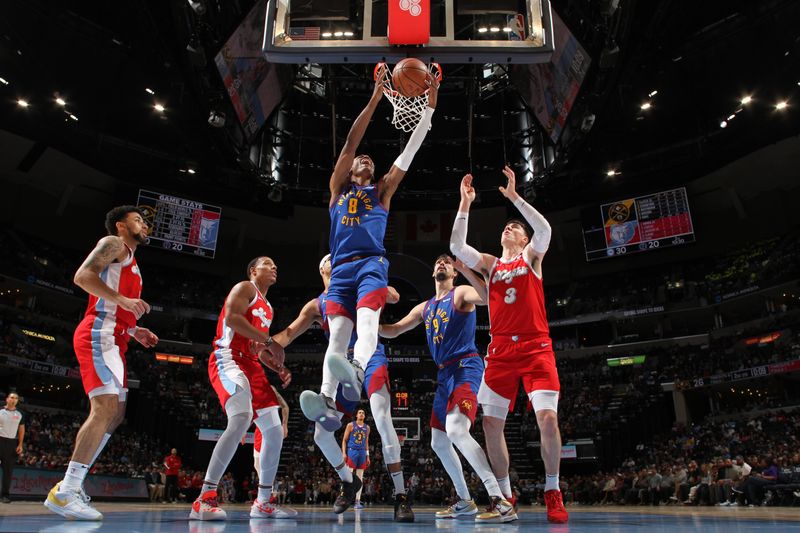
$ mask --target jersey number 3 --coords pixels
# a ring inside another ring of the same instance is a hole
[[[516,292],[516,288],[511,287],[513,288],[508,288],[505,294],[504,301],[507,304],[511,304],[515,302],[517,298]]]

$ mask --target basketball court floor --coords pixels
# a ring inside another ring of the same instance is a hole
[[[349,511],[337,517],[326,507],[299,507],[300,515],[294,520],[249,520],[249,505],[226,505],[230,518],[222,523],[188,521],[189,505],[97,504],[98,509],[106,515],[102,523],[66,521],[48,512],[37,502],[17,502],[0,507],[0,533],[13,532],[17,533],[44,532],[52,533],[95,532],[131,533],[136,532],[183,533],[268,533],[272,532],[311,533],[362,533],[373,532],[390,533],[419,531],[490,532],[544,531],[561,533],[604,532],[673,532],[683,530],[701,530],[705,533],[753,531],[800,531],[800,508],[775,508],[595,507],[568,507],[571,514],[569,525],[548,525],[542,506],[521,509],[521,520],[508,524],[476,524],[471,520],[436,520],[433,514],[437,508],[415,506],[416,522],[411,524],[397,524],[392,521],[392,510],[387,507],[377,507],[359,511]]]

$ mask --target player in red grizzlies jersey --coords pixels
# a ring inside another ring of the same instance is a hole
[[[132,337],[145,347],[153,347],[158,341],[157,336],[145,328],[135,326],[137,320],[151,308],[141,297],[142,278],[134,256],[137,246],[146,241],[148,228],[139,209],[132,206],[118,206],[107,213],[105,223],[108,236],[102,238],[75,274],[74,282],[89,294],[89,301],[84,318],[76,329],[73,340],[84,389],[90,400],[90,415],[78,432],[73,453],[64,478],[51,489],[44,504],[48,509],[69,519],[86,520],[102,520],[102,514],[89,505],[89,500],[82,487],[85,476],[124,417],[127,391],[126,362],[125,356],[129,342]]]
[[[533,230],[532,235],[524,221],[510,220],[501,233],[502,258],[483,254],[466,244],[469,209],[475,197],[471,174],[464,176],[460,187],[461,201],[452,232],[450,245],[452,252],[468,266],[483,273],[489,287],[489,311],[491,340],[486,358],[486,370],[477,396],[484,413],[483,421],[488,456],[504,497],[513,497],[509,480],[509,456],[503,432],[507,413],[513,410],[520,379],[532,404],[541,434],[541,451],[546,473],[545,496],[548,520],[555,523],[567,523],[568,517],[559,487],[559,473],[561,441],[557,417],[557,409],[560,386],[546,317],[542,278],[542,260],[549,247],[551,228],[545,218],[515,191],[515,173],[507,166],[502,170],[508,181],[506,187],[499,187],[500,192],[513,203]]]
[[[279,403],[275,393],[268,381],[261,363],[266,346],[272,344],[269,329],[273,319],[273,308],[266,299],[267,290],[277,281],[277,266],[270,257],[258,257],[250,262],[247,268],[248,280],[235,285],[226,299],[224,307],[218,319],[217,332],[208,366],[209,378],[228,418],[227,426],[212,452],[200,496],[193,504],[189,518],[203,520],[224,520],[227,514],[218,505],[217,486],[253,418],[263,437],[264,449],[260,455],[258,496],[250,511],[251,518],[293,518],[297,513],[293,509],[270,504],[273,480],[276,474],[283,440],[283,429],[278,411]],[[281,378],[286,387],[292,376],[283,365],[283,350],[273,346],[273,357],[265,361]]]

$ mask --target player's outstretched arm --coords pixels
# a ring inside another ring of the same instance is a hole
[[[388,210],[391,198],[396,191],[411,164],[416,153],[420,147],[430,127],[431,121],[438,99],[438,81],[430,73],[426,81],[429,87],[429,97],[428,104],[419,122],[412,133],[403,152],[398,157],[388,172],[383,178],[381,184],[381,202]]]
[[[96,246],[75,273],[73,280],[75,284],[91,295],[114,303],[134,314],[137,320],[143,315],[150,312],[150,305],[143,300],[125,297],[109,287],[99,276],[114,261],[121,262],[127,258],[128,253],[123,241],[119,236],[106,236],[99,240]]]
[[[387,289],[388,289],[386,301],[387,304],[394,304],[398,303],[400,298],[399,293],[394,287],[388,285]]]
[[[278,344],[284,348],[290,344],[298,337],[307,331],[315,321],[321,321],[321,316],[319,310],[318,299],[313,299],[306,303],[298,316],[287,328],[273,336],[273,342]]]
[[[473,270],[469,268],[460,260],[456,260],[455,267],[467,280],[470,284],[470,286],[461,285],[456,288],[455,295],[455,303],[458,309],[463,311],[472,310],[465,307],[477,305],[486,305],[488,300],[488,292],[486,284],[483,278],[479,277]]]
[[[507,177],[507,186],[498,188],[502,194],[511,201],[534,231],[531,241],[525,248],[523,252],[527,261],[532,265],[537,258],[540,263],[549,247],[552,231],[550,225],[541,213],[528,203],[516,192],[515,173],[510,167],[505,166],[502,172]],[[542,266],[538,266],[539,271]],[[537,273],[541,275],[541,270]]]
[[[329,185],[331,194],[330,206],[334,204],[342,190],[350,182],[350,173],[357,149],[360,144],[365,132],[382,96],[385,83],[385,77],[382,71],[379,71],[372,95],[368,103],[355,120],[352,125],[331,176]],[[386,69],[385,65],[380,69]]]
[[[394,338],[414,328],[422,322],[422,314],[425,306],[425,302],[423,302],[414,307],[407,315],[395,324],[383,324],[379,326],[379,336],[386,338]]]
[[[347,454],[346,447],[348,439],[352,430],[353,425],[352,421],[346,425],[345,430],[343,433],[341,447],[343,456],[346,460]]]
[[[460,194],[461,198],[459,208],[454,223],[450,241],[450,251],[468,267],[482,273],[487,278],[496,258],[489,254],[482,254],[466,243],[469,213],[470,207],[476,196],[475,188],[471,185],[474,177],[470,174],[466,174],[462,179],[460,187]]]

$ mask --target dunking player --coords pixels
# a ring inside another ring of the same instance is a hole
[[[341,489],[334,504],[334,513],[341,514],[354,504],[356,495],[361,488],[361,479],[353,476],[342,456],[333,433],[341,427],[341,419],[345,414],[352,417],[360,400],[349,400],[343,394],[343,388],[340,384],[335,391],[335,398],[305,390],[300,396],[301,410],[308,419],[315,422],[314,440],[342,481]],[[399,442],[391,417],[390,406],[388,364],[383,345],[379,343],[366,368],[363,390],[370,402],[371,409],[382,443],[384,461],[392,478],[396,494],[394,514],[395,521],[410,522],[414,520],[414,515],[406,496],[399,449]],[[321,260],[319,267],[325,290],[319,297],[308,302],[302,309],[300,314],[287,329],[274,336],[274,344],[281,349],[292,342],[315,322],[320,323],[328,336],[326,313],[328,293],[331,276],[330,254]],[[386,303],[396,303],[400,295],[391,287],[387,287]],[[353,331],[349,345],[348,353],[352,350],[357,338]]]
[[[504,496],[513,497],[508,476],[509,458],[503,431],[507,413],[513,410],[520,379],[532,404],[541,433],[541,451],[546,473],[545,496],[548,521],[556,523],[567,523],[568,517],[559,487],[559,471],[561,440],[557,418],[557,408],[560,386],[546,317],[542,278],[542,260],[549,247],[551,228],[545,218],[515,191],[515,173],[507,166],[502,170],[508,181],[506,187],[499,187],[500,192],[513,203],[533,230],[532,236],[523,220],[509,220],[501,234],[502,258],[480,253],[466,243],[469,209],[475,197],[471,174],[464,177],[460,186],[461,200],[450,240],[451,251],[469,267],[482,273],[489,283],[489,312],[491,341],[486,358],[486,368],[477,398],[484,412],[483,424],[488,455]]]
[[[451,257],[445,254],[436,259],[433,270],[436,292],[432,298],[415,306],[408,315],[395,324],[380,326],[380,336],[393,338],[424,322],[429,349],[438,368],[437,383],[430,423],[432,430],[431,446],[441,461],[456,488],[460,500],[446,509],[436,513],[436,518],[451,518],[477,514],[477,507],[471,499],[459,457],[453,448],[454,443],[483,481],[491,500],[490,510],[476,517],[477,522],[509,522],[517,519],[513,506],[502,494],[484,452],[469,432],[477,410],[477,395],[485,367],[475,344],[476,315],[474,306],[485,304],[485,284],[462,264],[455,265]],[[453,286],[457,276],[456,266],[474,286]]]
[[[76,328],[73,341],[84,388],[90,400],[90,415],[78,432],[73,453],[64,478],[51,489],[44,504],[50,510],[67,518],[82,520],[101,520],[103,515],[89,505],[89,500],[81,486],[89,470],[124,417],[127,391],[126,361],[125,356],[130,338],[149,348],[158,343],[158,337],[146,328],[136,327],[136,321],[150,311],[150,305],[140,298],[142,290],[142,278],[134,256],[137,246],[146,241],[148,228],[139,209],[132,206],[118,206],[108,212],[104,221],[108,236],[102,238],[77,271],[73,281],[90,295],[84,319]]]
[[[369,441],[370,427],[365,423],[366,415],[364,409],[359,408],[356,413],[356,420],[348,423],[342,437],[342,454],[346,463],[351,470],[353,474],[357,476],[361,482],[361,487],[356,494],[354,508],[357,509],[363,509],[360,498],[363,487],[363,477],[364,471],[368,468],[370,463],[369,456]]]
[[[193,504],[188,518],[202,520],[224,520],[227,513],[218,505],[217,486],[253,418],[265,441],[264,452],[260,453],[258,495],[251,508],[250,518],[292,518],[298,513],[290,508],[273,505],[270,501],[273,481],[277,471],[283,439],[283,430],[278,411],[279,403],[261,365],[261,359],[278,373],[286,387],[292,376],[283,364],[283,350],[273,345],[272,357],[264,357],[265,348],[273,343],[268,331],[273,319],[273,308],[266,299],[267,290],[277,281],[277,266],[270,257],[257,257],[248,264],[247,273],[249,280],[236,284],[228,295],[219,317],[213,351],[209,359],[208,370],[211,383],[228,418],[227,426],[212,452],[200,496]]]
[[[332,270],[326,312],[328,316],[330,339],[325,356],[321,394],[329,399],[334,397],[338,381],[342,383],[344,396],[353,401],[360,400],[365,368],[376,350],[379,314],[385,303],[388,278],[388,265],[383,244],[391,199],[409,167],[429,128],[438,97],[438,83],[433,76],[428,75],[429,93],[428,105],[403,151],[385,175],[376,182],[374,162],[366,155],[356,156],[356,152],[384,89],[383,72],[379,72],[370,101],[353,123],[330,179],[331,198],[329,207],[331,220],[330,243]],[[395,436],[389,448],[388,463],[400,463],[400,443]],[[352,362],[345,357],[354,323],[358,334]],[[385,424],[373,409],[376,425]]]

